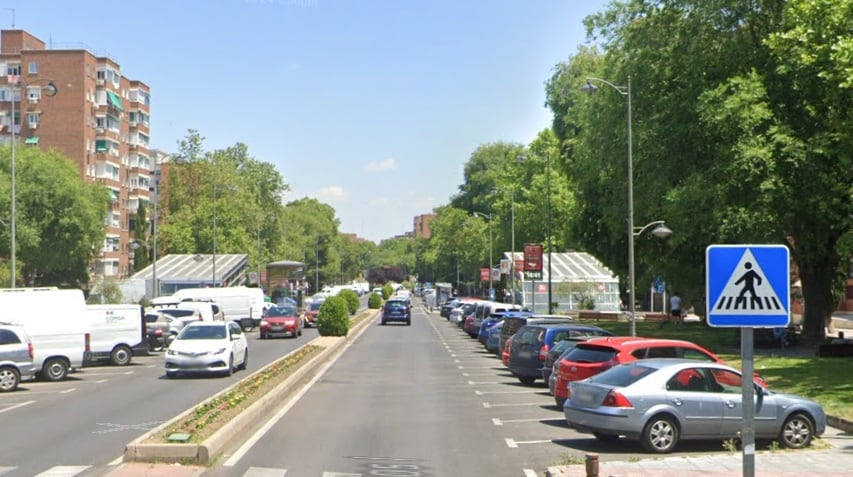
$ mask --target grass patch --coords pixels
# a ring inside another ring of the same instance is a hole
[[[853,373],[853,358],[824,358],[816,356],[816,344],[804,343],[797,346],[797,350],[813,350],[802,353],[810,356],[778,356],[780,349],[755,348],[754,358],[754,369],[768,384],[772,390],[807,397],[821,404],[826,413],[853,422],[853,382],[849,378]],[[740,353],[740,329],[708,327],[705,323],[669,324],[662,327],[659,323],[646,323],[638,321],[636,325],[636,336],[687,340],[707,348],[733,367],[740,369],[743,365]],[[629,323],[600,321],[591,323],[620,335],[629,335]]]

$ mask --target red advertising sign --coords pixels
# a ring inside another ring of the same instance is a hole
[[[489,272],[489,268],[482,268],[480,269],[481,277],[481,281],[489,281],[490,277]]]
[[[542,263],[543,249],[542,244],[525,244],[524,249],[524,271],[542,271]]]
[[[514,261],[514,269],[516,272],[520,272],[524,270],[524,261],[523,259],[519,259]]]

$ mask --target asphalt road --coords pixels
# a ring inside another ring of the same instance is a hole
[[[317,334],[316,329],[305,329],[302,337],[295,339],[258,340],[258,330],[249,333],[249,363],[247,371],[238,371],[230,377],[211,377],[168,379],[164,377],[162,352],[154,352],[151,356],[135,357],[130,365],[122,367],[107,365],[84,368],[70,375],[70,379],[57,383],[25,382],[17,392],[0,394],[0,427],[3,437],[0,447],[0,474],[4,477],[31,477],[51,469],[64,469],[49,475],[103,475],[103,468],[118,464],[126,444],[152,428],[191,407],[263,366],[313,339]]]

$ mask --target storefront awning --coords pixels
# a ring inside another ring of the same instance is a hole
[[[121,99],[119,96],[111,91],[107,91],[108,102],[113,106],[120,111],[123,111],[123,107]]]

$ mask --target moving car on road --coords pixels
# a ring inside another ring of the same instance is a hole
[[[172,342],[165,354],[165,364],[166,376],[170,378],[184,372],[191,373],[216,373],[230,376],[235,369],[246,369],[248,358],[248,345],[246,337],[240,325],[233,321],[213,322],[198,321],[186,325]]]
[[[289,305],[280,305],[271,307],[265,312],[264,317],[260,323],[260,339],[265,339],[269,337],[282,336],[291,337],[295,338],[302,335],[303,325],[303,320],[299,317],[295,306]]]
[[[653,359],[633,362],[615,367],[587,379],[570,383],[570,396],[563,408],[568,425],[581,432],[592,433],[600,441],[613,442],[622,436],[639,441],[648,452],[670,453],[681,440],[720,440],[738,438],[742,430],[742,374],[735,369],[718,363],[689,360]],[[755,437],[759,439],[776,439],[785,447],[797,449],[807,447],[814,437],[822,435],[826,428],[826,415],[819,404],[803,397],[773,392],[754,381],[756,403],[755,412]]]
[[[408,301],[401,299],[390,299],[384,303],[382,309],[381,324],[384,325],[389,322],[396,321],[405,323],[407,325],[411,325],[411,308],[409,305]]]

